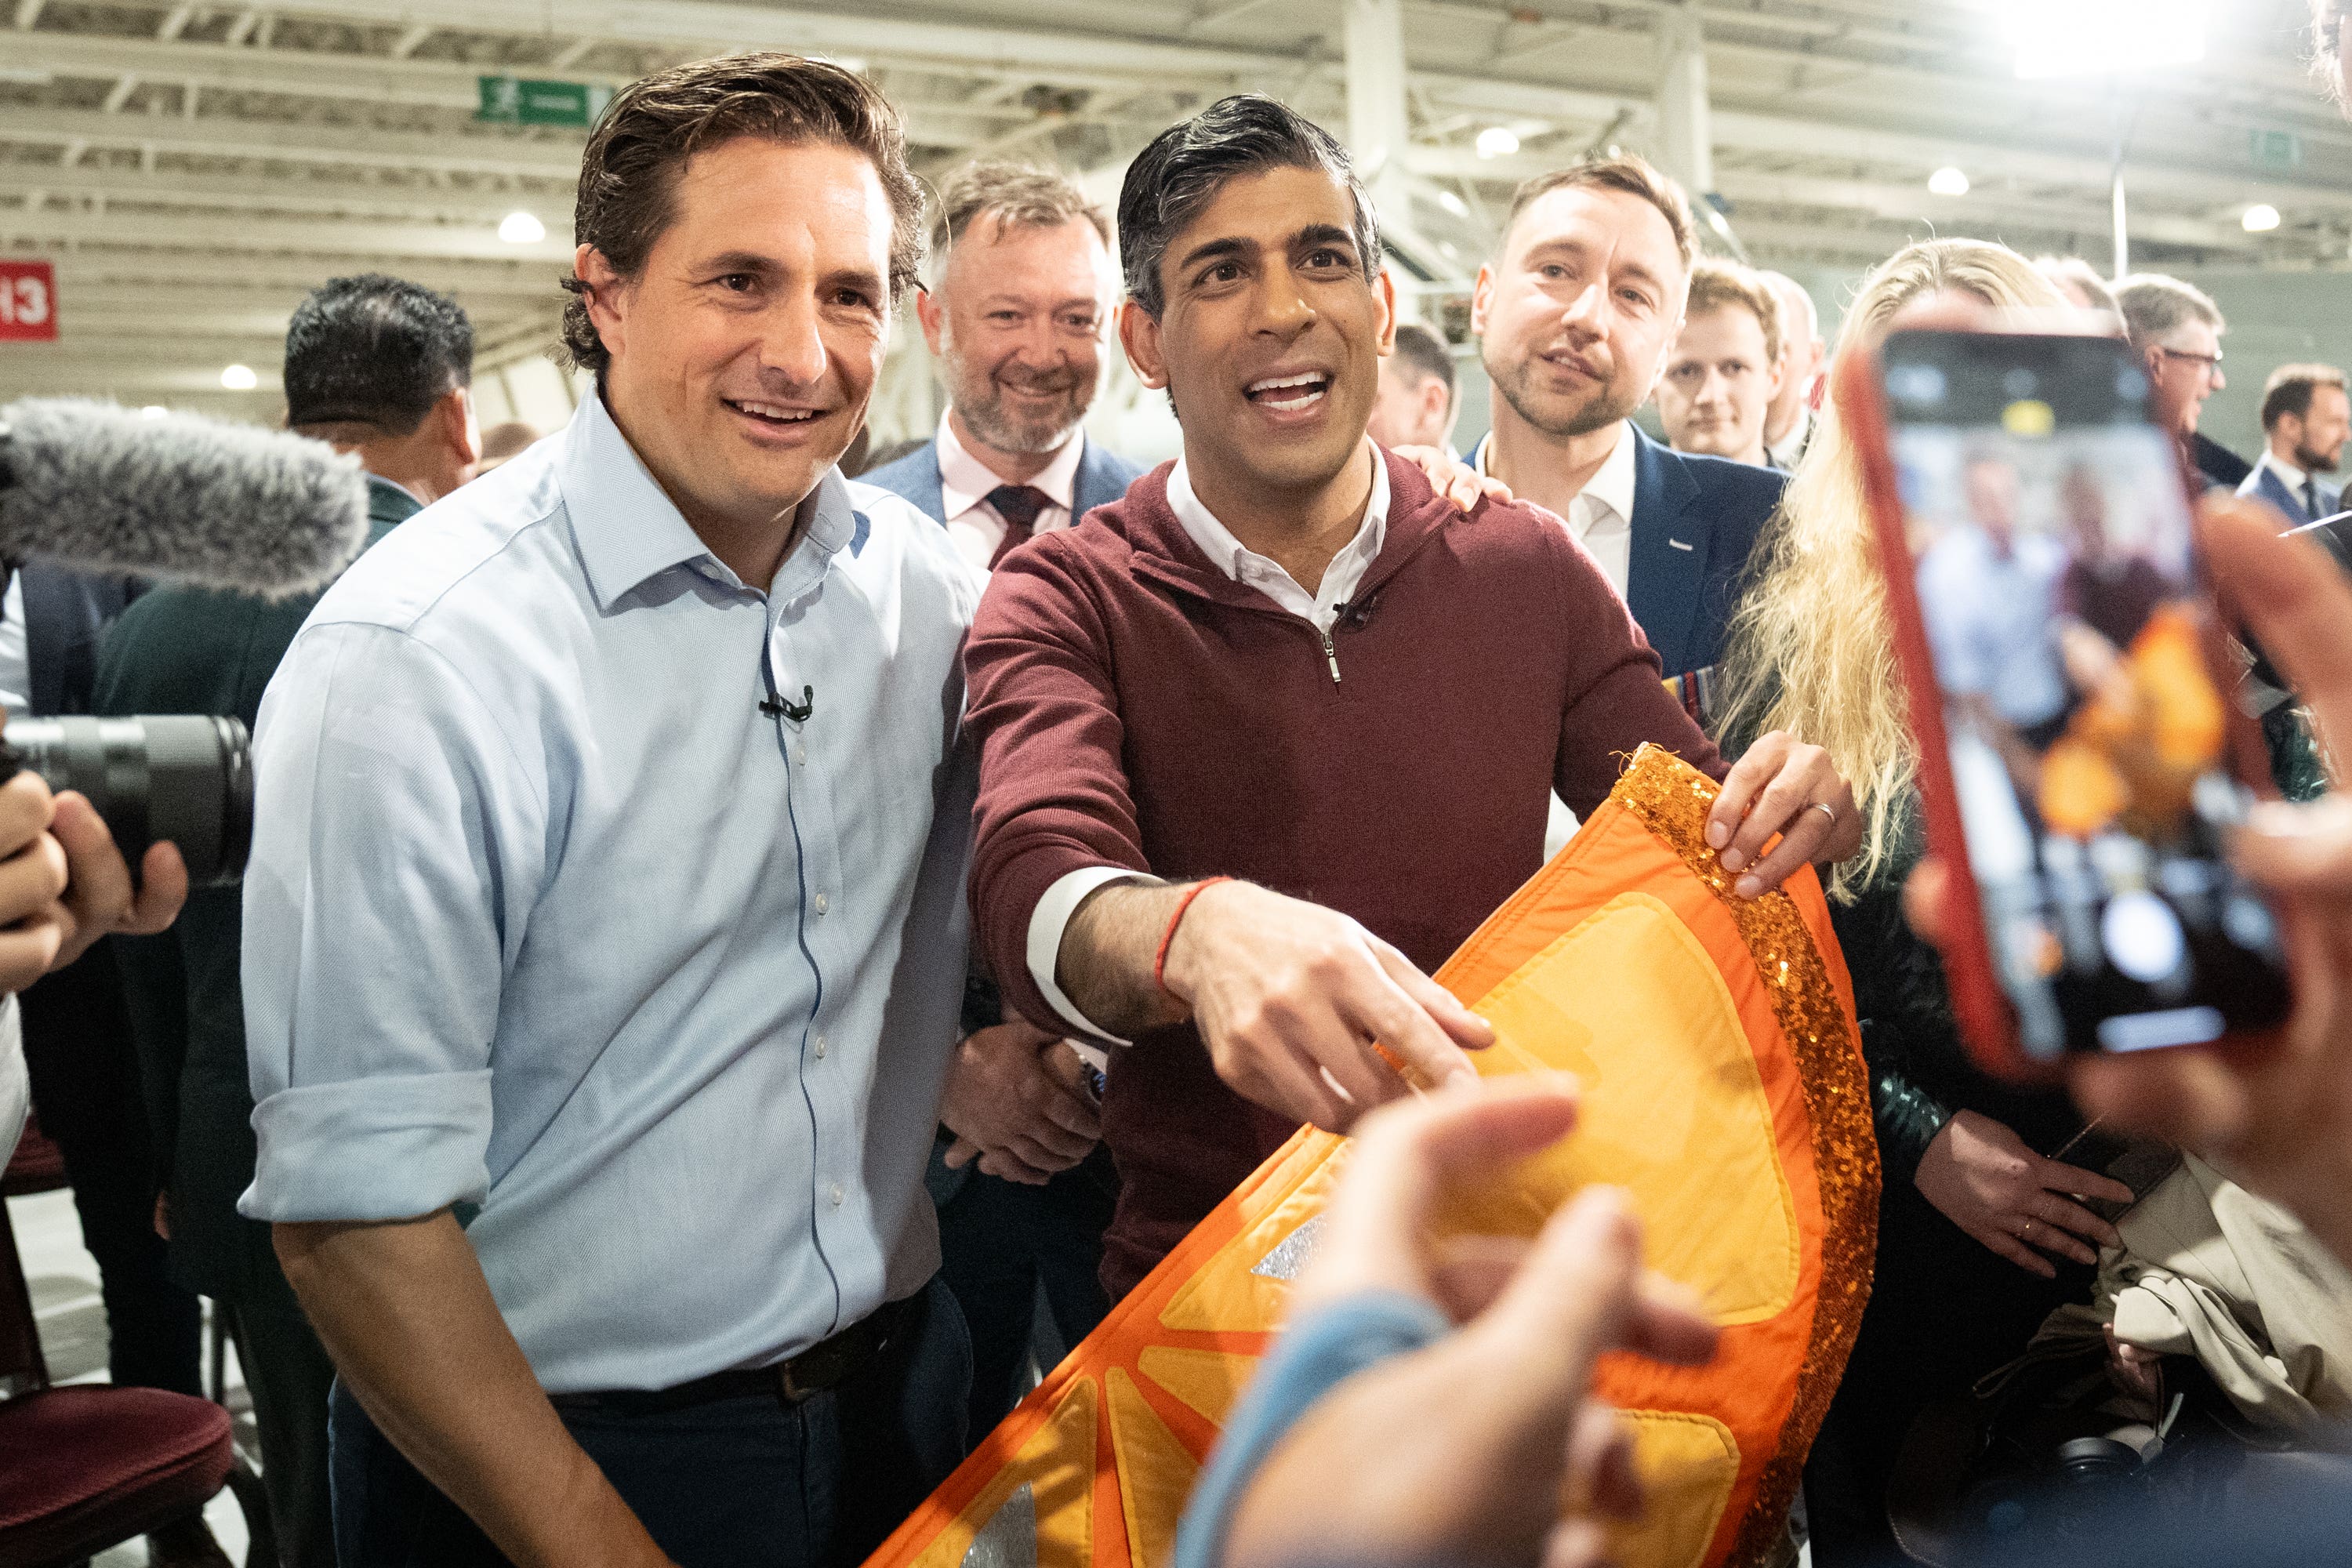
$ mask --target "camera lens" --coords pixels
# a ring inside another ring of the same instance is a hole
[[[253,794],[248,734],[242,721],[231,716],[151,715],[122,718],[70,717],[11,721],[0,739],[20,766],[39,774],[54,791],[75,790],[90,799],[133,871],[152,842],[169,841],[180,847],[193,888],[235,886],[241,879],[251,844]]]

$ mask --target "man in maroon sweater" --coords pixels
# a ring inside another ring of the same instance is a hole
[[[1725,764],[1661,685],[1658,663],[1605,577],[1550,513],[1490,501],[1456,521],[1417,468],[1375,448],[1364,435],[1394,321],[1369,203],[1330,137],[1270,98],[1231,98],[1162,134],[1129,169],[1120,205],[1124,348],[1148,385],[1168,388],[1183,426],[1184,459],[1138,479],[1124,500],[1010,553],[996,571],[968,646],[969,720],[983,748],[972,891],[981,939],[1009,999],[1037,1022],[1115,1042],[1102,1126],[1124,1182],[1103,1270],[1116,1299],[1304,1121],[1336,1129],[1406,1089],[1374,1039],[1431,1083],[1465,1077],[1491,1030],[1425,976],[1540,864],[1549,789],[1583,815],[1607,795],[1627,754],[1654,741],[1719,777]],[[1749,896],[1806,862],[1853,853],[1861,837],[1851,795],[1822,752],[1777,734],[1756,743],[1728,780],[1709,834]]]

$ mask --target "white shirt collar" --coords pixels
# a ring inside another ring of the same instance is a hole
[[[1792,470],[1806,444],[1814,417],[1813,410],[1801,406],[1800,416],[1780,442],[1769,447],[1767,455],[1772,464],[1785,470]]]
[[[1372,447],[1373,479],[1363,520],[1354,538],[1335,555],[1311,595],[1276,562],[1247,548],[1201,503],[1190,483],[1187,459],[1180,458],[1168,480],[1167,492],[1170,507],[1189,537],[1215,567],[1232,580],[1258,590],[1286,610],[1328,630],[1354,593],[1383,546],[1391,494],[1385,459]]]
[[[950,415],[941,415],[935,448],[941,474],[943,521],[951,521],[984,502],[989,493],[1008,482],[964,447],[953,432]],[[1076,473],[1083,456],[1084,434],[1078,431],[1057,451],[1046,468],[1027,482],[1066,511],[1073,510]]]
[[[1617,443],[1580,493],[1580,499],[1586,499],[1618,521],[1629,524],[1635,502],[1637,485],[1636,442],[1629,436],[1630,423],[1620,421]],[[1493,436],[1490,431],[1477,445],[1471,455],[1471,467],[1483,477],[1493,477],[1490,463]]]
[[[2300,500],[2309,476],[2303,470],[2281,458],[2266,444],[2261,459],[2281,479],[2290,492]]]

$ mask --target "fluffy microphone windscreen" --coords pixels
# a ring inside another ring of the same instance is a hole
[[[359,461],[313,439],[189,415],[148,416],[93,399],[35,399],[0,405],[0,422],[9,432],[0,465],[0,559],[40,558],[84,568],[167,577],[277,597],[305,592],[331,581],[363,547],[368,531],[366,483]]]

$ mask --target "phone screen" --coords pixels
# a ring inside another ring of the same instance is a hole
[[[2282,1023],[2288,1001],[2278,929],[2270,908],[2228,866],[2222,841],[2253,798],[2229,768],[2229,676],[2216,668],[2208,611],[2196,576],[2188,496],[2173,440],[2146,418],[2147,381],[2121,342],[2101,338],[1907,331],[1889,337],[1884,354],[1885,401],[1918,604],[1942,700],[1950,776],[1995,973],[2013,1009],[2021,1050],[2045,1062],[2068,1050],[2132,1051],[2205,1042]]]

